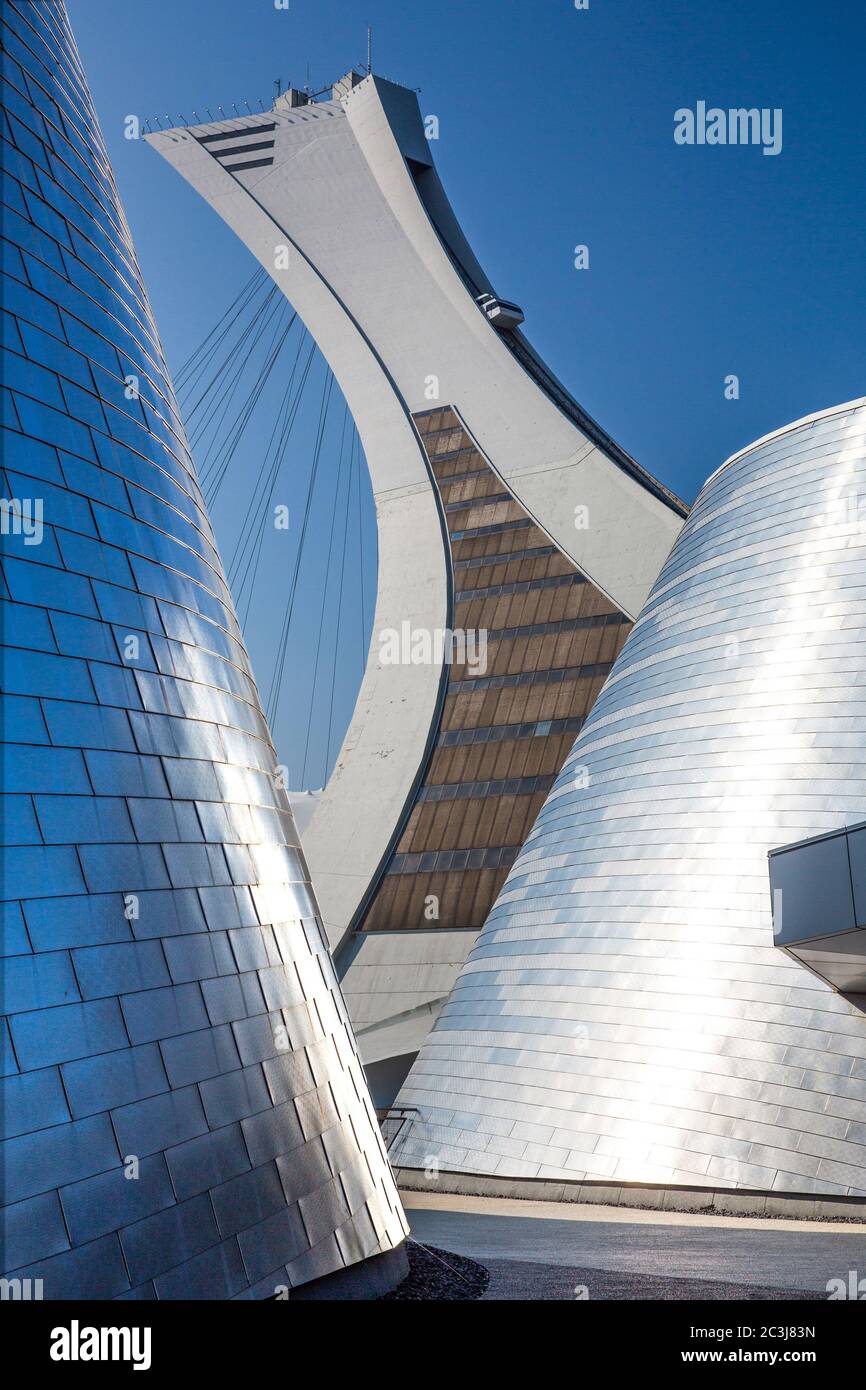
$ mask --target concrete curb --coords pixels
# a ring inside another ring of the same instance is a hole
[[[837,1196],[816,1197],[810,1194],[782,1194],[768,1191],[689,1186],[656,1186],[638,1183],[614,1185],[602,1182],[575,1182],[533,1178],[513,1179],[451,1171],[440,1171],[435,1178],[428,1178],[424,1170],[398,1167],[393,1172],[399,1188],[406,1191],[467,1195],[560,1203],[579,1203],[662,1211],[822,1221],[866,1222],[866,1200],[857,1197]]]

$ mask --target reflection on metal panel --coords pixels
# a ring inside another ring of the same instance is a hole
[[[454,990],[398,1098],[422,1113],[394,1153],[400,1164],[418,1166],[435,1155],[443,1167],[512,1175],[694,1183],[829,1193],[866,1192],[866,1028],[861,1011],[774,947],[767,873],[768,850],[863,820],[866,807],[864,668],[866,664],[866,525],[866,400],[791,425],[732,458],[706,485],[485,924]]]
[[[406,1228],[284,794],[273,774],[276,762],[114,182],[63,4],[5,6],[4,222],[5,392],[2,617],[4,851],[3,862],[3,1078],[4,1274],[42,1280],[44,1298],[263,1298],[400,1245]]]

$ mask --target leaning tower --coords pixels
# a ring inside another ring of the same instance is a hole
[[[354,714],[328,784],[313,803],[302,837],[327,932],[377,1103],[387,1105],[457,975],[685,519],[687,508],[621,448],[558,382],[523,332],[524,311],[494,288],[446,196],[415,91],[373,73],[352,72],[317,95],[290,87],[268,111],[149,133],[150,144],[234,231],[293,306],[332,368],[357,425],[370,475],[378,532],[378,588],[372,640]],[[486,639],[486,664],[410,659],[413,637],[450,631]],[[401,660],[382,659],[393,636],[401,638]]]

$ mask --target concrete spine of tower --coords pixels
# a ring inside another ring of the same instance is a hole
[[[522,310],[495,292],[460,228],[435,169],[416,94],[379,76],[350,73],[322,101],[290,88],[266,113],[155,133],[146,137],[240,237],[297,310],[333,370],[355,420],[366,454],[375,499],[379,547],[378,596],[367,667],[350,727],[327,787],[304,811],[303,843],[366,1064],[415,1053],[462,963],[593,698],[682,526],[687,509],[595,425],[542,363],[520,330]],[[385,638],[489,628],[494,659],[484,677],[464,664],[383,660]],[[458,782],[468,799],[464,839],[433,816]],[[496,795],[515,807],[509,824],[486,825]],[[488,753],[481,757],[479,719],[487,721]],[[503,740],[494,771],[493,741]],[[378,1103],[394,1097],[386,1082]],[[484,694],[484,713],[469,709]]]
[[[356,1295],[391,1286],[406,1274],[405,1223],[286,797],[274,773],[276,761],[112,171],[63,2],[4,4],[3,226],[4,389],[2,547],[3,903],[3,1297],[61,1299],[213,1299],[299,1297],[350,1282]]]

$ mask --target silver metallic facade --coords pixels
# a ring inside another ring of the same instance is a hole
[[[398,1100],[422,1112],[394,1157],[397,1162],[507,1175],[707,1184],[831,1194],[866,1194],[866,1014],[773,946],[768,850],[864,820],[866,796],[866,400],[791,425],[733,457],[705,486]]]
[[[4,5],[4,361],[2,651],[3,789],[3,1244],[6,1276],[41,1281],[44,1298],[262,1298],[399,1247],[406,1228],[320,922],[270,740],[89,92],[62,3]]]

